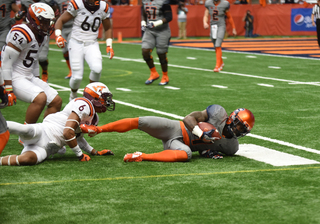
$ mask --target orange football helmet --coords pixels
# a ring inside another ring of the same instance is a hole
[[[228,118],[226,122],[228,132],[233,136],[233,137],[238,138],[242,137],[246,135],[251,131],[253,127],[255,122],[255,118],[251,111],[247,109],[243,108],[239,108],[232,112]]]

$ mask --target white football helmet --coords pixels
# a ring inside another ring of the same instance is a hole
[[[32,27],[36,29],[39,34],[43,36],[47,35],[51,35],[54,29],[55,19],[55,15],[53,9],[47,4],[38,2],[31,5],[30,6],[28,10],[27,17],[27,21]]]
[[[95,82],[88,84],[84,90],[83,95],[85,97],[92,102],[93,106],[101,110],[101,112],[106,112],[106,110],[111,111],[115,110],[115,103],[112,99],[112,94],[106,85],[100,82]]]

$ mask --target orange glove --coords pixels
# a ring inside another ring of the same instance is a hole
[[[106,50],[107,54],[109,57],[109,59],[112,59],[114,55],[114,53],[113,49],[109,46],[107,46]]]
[[[66,40],[60,35],[56,37],[56,43],[59,48],[64,48],[65,46]]]
[[[15,94],[13,92],[12,85],[5,85],[5,91],[7,92],[8,98],[8,106],[13,106],[13,104],[16,104],[16,99],[17,101]]]
[[[79,160],[79,161],[83,162],[84,161],[88,161],[92,159],[88,156],[89,155],[83,154],[79,157],[78,156]]]
[[[103,149],[105,150],[97,151],[96,150],[96,155],[101,156],[110,155],[114,155],[114,154],[111,150]]]

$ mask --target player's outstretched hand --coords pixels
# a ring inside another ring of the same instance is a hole
[[[114,153],[110,150],[104,149],[105,150],[97,151],[97,154],[95,154],[99,156],[114,155]]]
[[[90,156],[86,154],[82,154],[79,158],[78,156],[79,160],[79,161],[84,162],[82,161],[87,161],[91,160]]]
[[[203,157],[215,159],[222,159],[223,157],[224,156],[220,153],[216,151],[212,151],[209,149],[207,150],[201,152],[203,153],[199,154]]]
[[[60,35],[56,37],[56,43],[59,48],[64,48],[65,46],[66,40]]]
[[[109,46],[107,46],[106,50],[107,54],[109,57],[109,59],[112,59],[114,55],[114,50]]]
[[[5,85],[5,90],[7,94],[8,98],[8,106],[12,106],[16,104],[16,101],[17,99],[14,93],[13,92],[12,86],[10,85]]]

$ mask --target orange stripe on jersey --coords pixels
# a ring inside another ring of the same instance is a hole
[[[184,143],[189,146],[190,146],[190,141],[189,136],[186,130],[184,123],[181,121],[180,122],[180,126],[182,131],[183,139]]]
[[[72,4],[75,10],[78,10],[79,8],[75,1],[76,0],[71,0],[71,4]]]
[[[107,13],[109,7],[107,2],[106,4],[106,7],[104,11]]]
[[[24,29],[20,27],[15,27],[10,31],[13,32],[11,31],[16,31],[20,32],[26,37],[27,41],[27,43],[31,42],[32,40],[32,39],[29,33]]]
[[[92,104],[88,99],[81,97],[77,98],[76,97],[75,101],[79,100],[83,100],[83,101],[87,102],[88,106],[89,104],[90,110],[90,115],[88,116],[93,116],[93,112],[94,110]]]

